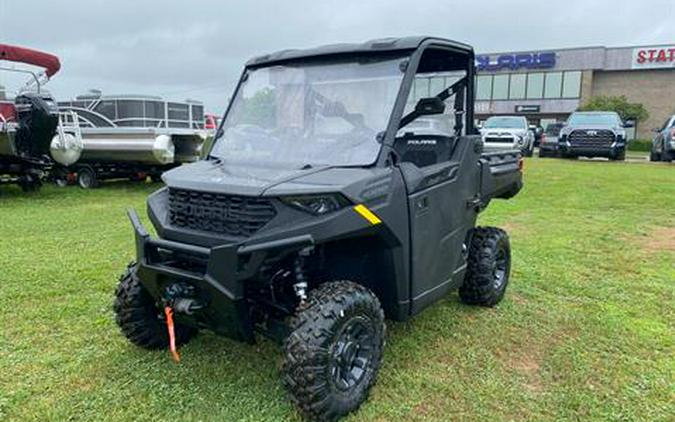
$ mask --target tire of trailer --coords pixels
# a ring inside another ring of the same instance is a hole
[[[292,400],[304,416],[312,420],[333,421],[357,409],[366,399],[380,368],[385,335],[384,313],[376,296],[367,288],[349,281],[337,281],[323,284],[310,292],[306,302],[300,306],[290,323],[290,334],[284,342],[284,357],[282,365],[283,382]]]
[[[134,345],[147,349],[154,350],[169,347],[169,339],[165,320],[161,310],[143,286],[136,275],[136,265],[132,262],[120,278],[115,293],[113,308],[115,315],[115,320],[123,335]],[[178,346],[186,344],[189,340],[197,334],[197,329],[180,324],[174,323],[176,342]]]
[[[504,230],[494,227],[478,227],[473,230],[470,243],[467,267],[464,281],[459,290],[460,299],[466,304],[490,307],[494,306],[502,300],[509,282],[511,265],[510,242],[507,234]]]
[[[36,192],[40,190],[42,183],[40,179],[36,176],[29,174],[30,175],[23,176],[19,179],[18,183],[21,188],[23,192]]]
[[[98,182],[95,170],[88,166],[86,167],[82,167],[78,169],[77,174],[77,182],[80,187],[84,189],[90,189],[98,187],[99,182]]]

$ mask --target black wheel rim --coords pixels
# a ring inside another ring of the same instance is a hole
[[[508,258],[505,250],[502,246],[498,250],[496,259],[495,263],[494,278],[494,285],[495,289],[500,289],[504,284],[507,276],[508,264]]]
[[[332,382],[338,390],[345,391],[351,390],[363,380],[371,364],[373,357],[375,345],[375,340],[374,331],[369,320],[362,317],[351,318],[344,326],[338,336],[331,349],[331,361],[330,370]]]

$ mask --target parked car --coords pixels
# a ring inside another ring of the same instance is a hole
[[[458,288],[460,298],[469,305],[494,306],[503,298],[509,280],[510,250],[507,232],[495,227],[475,227],[478,214],[495,198],[511,199],[522,187],[522,159],[518,149],[483,154],[481,138],[473,134],[474,53],[471,47],[442,38],[415,37],[278,52],[249,60],[207,159],[165,172],[166,186],[148,197],[148,212],[159,237],[149,235],[134,210],[129,213],[135,233],[137,258],[120,279],[114,307],[117,323],[130,342],[148,349],[168,347],[178,360],[176,346],[188,342],[200,328],[254,343],[255,332],[283,342],[283,380],[293,402],[311,420],[333,421],[357,408],[366,398],[380,368],[385,338],[385,316],[404,321]],[[397,105],[403,104],[416,76],[440,71],[457,76],[432,97],[420,98],[407,113]],[[426,115],[453,120],[452,134],[430,134],[431,123],[421,124],[422,133],[415,133],[413,122]],[[266,114],[249,105],[253,97]]]
[[[539,157],[543,158],[548,157],[559,157],[559,134],[563,126],[563,123],[552,123],[547,125],[546,129],[542,135],[539,147]]]
[[[650,156],[650,161],[665,161],[667,162],[675,160],[675,114],[668,119],[660,129],[655,129],[656,134],[653,139]]]
[[[571,114],[565,125],[560,132],[559,145],[561,156],[565,158],[575,158],[580,156],[591,157],[606,157],[612,160],[625,160],[625,151],[627,142],[625,128],[632,126],[623,123],[619,115],[614,112],[594,111],[596,112],[575,112]]]
[[[544,133],[544,129],[542,126],[538,125],[529,125],[529,129],[533,132],[534,136],[534,144],[537,148],[540,144],[541,139]]]
[[[521,116],[492,116],[486,120],[481,130],[481,133],[484,144],[487,149],[519,149],[526,156],[532,156],[534,149],[534,134],[529,128],[528,122],[526,118]]]

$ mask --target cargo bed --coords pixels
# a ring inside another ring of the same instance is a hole
[[[514,196],[519,192],[523,185],[522,176],[522,153],[518,150],[509,150],[507,151],[501,151],[487,152],[482,154],[479,163],[481,167],[480,196],[481,208],[487,206],[491,198],[508,199]]]

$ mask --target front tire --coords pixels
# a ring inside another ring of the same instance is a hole
[[[489,307],[496,306],[503,298],[509,281],[511,264],[510,244],[508,236],[504,230],[493,227],[479,227],[474,229],[469,251],[468,266],[463,285],[459,289],[460,298],[464,303]]]
[[[381,362],[385,331],[384,314],[376,296],[366,288],[350,281],[339,281],[324,284],[310,292],[306,303],[300,307],[290,324],[291,332],[284,344],[283,380],[292,400],[304,416],[312,420],[333,421],[355,410],[365,401],[378,373]]]
[[[625,161],[626,155],[626,154],[625,150],[622,150],[611,157],[610,159],[614,161]]]
[[[124,335],[131,343],[143,348],[152,350],[165,348],[169,347],[169,338],[166,323],[161,309],[159,309],[136,275],[136,265],[132,262],[120,279],[115,294],[113,309],[115,313],[115,320]],[[175,324],[176,345],[184,345],[197,333],[196,329],[179,324]]]
[[[654,146],[653,145],[650,151],[649,161],[652,162],[657,162],[661,160],[661,157],[659,153],[654,150]]]

